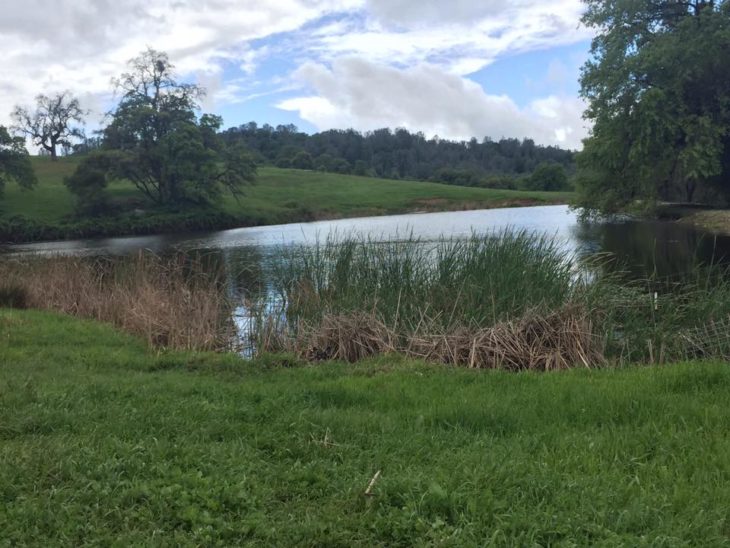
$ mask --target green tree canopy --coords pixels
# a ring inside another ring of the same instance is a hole
[[[292,158],[291,163],[291,167],[298,169],[302,169],[309,170],[313,169],[314,165],[313,159],[309,153],[305,151],[300,151]]]
[[[428,180],[441,170],[470,171],[477,180],[500,175],[502,181],[510,181],[517,175],[530,173],[542,162],[556,162],[572,173],[574,166],[574,152],[553,146],[542,146],[529,139],[502,139],[497,142],[485,137],[481,142],[474,138],[468,141],[453,141],[436,138],[427,138],[422,132],[411,133],[401,128],[394,131],[386,128],[363,133],[351,129],[345,130],[334,129],[312,134],[301,132],[294,126],[259,126],[255,121],[222,131],[221,137],[228,143],[241,143],[256,154],[260,162],[283,167],[292,167],[293,156],[302,151],[309,153],[314,160],[314,169],[325,171],[349,168],[353,174]],[[345,160],[348,164],[342,164],[339,160]]]
[[[25,147],[25,143],[23,137],[12,137],[5,126],[0,126],[0,195],[8,181],[14,181],[22,187],[29,188],[35,185],[36,181],[36,177],[30,162],[28,153]]]
[[[570,185],[566,171],[562,165],[552,162],[544,162],[537,166],[531,175],[525,179],[524,188],[528,190],[559,191],[568,189]]]
[[[191,203],[205,204],[214,201],[225,189],[239,195],[242,185],[253,180],[256,170],[254,161],[242,146],[229,146],[217,135],[223,120],[219,117],[206,114],[196,117],[197,102],[205,93],[199,86],[177,82],[172,66],[166,54],[149,49],[129,62],[129,71],[114,82],[121,95],[120,103],[111,114],[111,123],[104,129],[102,150],[89,157],[80,165],[78,174],[68,180],[67,185],[82,201],[93,198],[91,205],[104,203],[100,195],[110,179],[126,179],[155,204],[164,205]]]
[[[648,0],[586,0],[587,10],[582,21],[599,31],[591,46],[592,57],[583,68],[581,79],[582,94],[589,104],[586,116],[593,124],[592,134],[584,143],[584,149],[577,157],[579,202],[586,212],[610,213],[637,206],[650,207],[659,200],[694,201],[700,189],[705,196],[715,192],[730,193],[730,3],[723,0],[671,1]]]

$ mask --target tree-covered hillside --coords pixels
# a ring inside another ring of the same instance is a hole
[[[486,178],[495,183],[498,176],[515,178],[531,174],[542,163],[557,163],[570,172],[573,165],[573,152],[555,147],[538,145],[530,139],[502,139],[497,142],[485,137],[481,142],[474,138],[469,141],[451,141],[434,137],[429,139],[421,133],[413,133],[401,128],[393,130],[386,128],[364,133],[353,130],[331,130],[309,135],[290,125],[273,127],[269,125],[258,126],[254,121],[244,125],[226,130],[222,135],[230,143],[242,143],[257,154],[260,161],[278,166],[404,179],[436,180],[449,183],[480,187]]]

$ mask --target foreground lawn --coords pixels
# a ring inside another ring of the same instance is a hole
[[[684,364],[671,367],[536,374],[452,370],[389,358],[351,366],[337,364],[291,368],[275,367],[275,360],[247,364],[232,356],[152,353],[136,340],[100,325],[46,313],[6,311],[0,312],[0,535],[4,544],[55,545],[111,544],[194,545],[462,545],[730,545],[730,368],[722,363]],[[363,493],[377,470],[383,472],[368,498]]]
[[[567,203],[573,194],[565,192],[531,192],[470,188],[423,182],[390,180],[307,171],[264,167],[259,169],[258,183],[245,189],[245,196],[239,201],[230,195],[224,199],[223,210],[242,219],[254,220],[258,223],[271,224],[282,222],[362,215],[374,215],[419,210],[443,210],[543,203]],[[55,163],[44,157],[33,157],[32,161],[40,183],[33,191],[23,191],[13,184],[8,186],[0,203],[0,218],[20,215],[39,222],[52,223],[64,220],[73,214],[73,198],[63,184],[63,179],[74,171],[79,160],[72,158],[62,158]],[[117,199],[134,203],[141,199],[130,184],[115,184],[110,187]]]

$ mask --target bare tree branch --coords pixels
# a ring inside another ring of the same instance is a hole
[[[39,146],[50,153],[53,160],[57,159],[57,146],[62,145],[70,145],[71,138],[81,138],[82,134],[80,127],[72,127],[72,123],[83,124],[83,117],[88,113],[80,107],[79,100],[71,95],[67,90],[50,96],[41,94],[36,97],[36,108],[34,112],[17,105],[11,114],[14,123],[11,129],[16,133],[30,138],[35,146]]]

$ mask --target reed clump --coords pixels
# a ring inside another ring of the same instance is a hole
[[[296,338],[296,343],[291,350],[298,351],[303,358],[311,361],[338,360],[350,362],[356,362],[365,358],[393,352],[402,351],[393,330],[384,323],[371,314],[363,313],[354,313],[346,315],[327,315],[323,317],[319,324],[310,326],[305,324]]]
[[[573,288],[574,270],[569,255],[553,238],[528,232],[503,230],[487,236],[476,235],[463,239],[421,240],[411,237],[396,241],[331,237],[314,245],[281,249],[284,257],[274,275],[274,287],[286,307],[290,318],[318,320],[329,314],[374,312],[379,319],[397,330],[412,329],[425,317],[445,327],[456,323],[482,326],[518,316],[530,310],[552,311],[567,301]]]
[[[392,351],[434,362],[466,367],[545,370],[637,363],[659,363],[696,358],[722,358],[730,355],[730,331],[723,328],[730,323],[730,275],[720,268],[696,265],[681,279],[628,280],[615,264],[608,268],[607,258],[576,261],[552,238],[523,231],[504,231],[492,234],[432,242],[409,238],[398,242],[347,238],[281,251],[286,257],[274,280],[286,321],[258,322],[257,343],[259,350],[287,350],[311,360],[336,359],[351,361]]]
[[[490,327],[474,329],[463,328],[441,333],[426,332],[422,334],[416,333],[408,337],[405,350],[408,355],[430,361],[472,368],[551,371],[579,367],[593,368],[602,366],[605,362],[601,340],[595,335],[589,315],[577,307],[566,307],[547,314],[528,312],[516,320],[500,322]]]
[[[277,342],[269,350],[294,352],[307,361],[338,360],[352,362],[389,353],[397,353],[409,357],[452,366],[485,369],[529,370],[549,371],[581,366],[588,368],[602,366],[605,362],[600,339],[594,335],[590,319],[575,308],[567,308],[548,314],[528,313],[516,321],[505,321],[486,328],[453,327],[445,330],[436,322],[425,320],[415,332],[398,332],[371,313],[359,313],[324,316],[318,324],[302,323],[291,338],[271,337],[265,340]]]
[[[0,262],[0,295],[22,295],[22,301],[14,302],[7,296],[0,305],[50,310],[109,323],[144,338],[152,346],[191,350],[222,350],[230,347],[232,338],[231,307],[220,287],[220,276],[198,261],[182,255],[170,258],[163,258],[150,253],[141,253],[135,256],[123,258],[41,257],[14,258]]]

